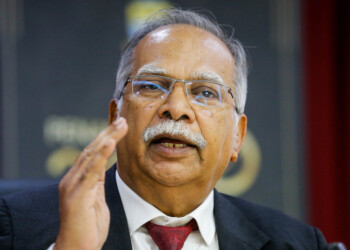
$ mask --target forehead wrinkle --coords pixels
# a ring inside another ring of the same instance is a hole
[[[143,65],[137,72],[137,75],[144,74],[152,74],[167,75],[167,73],[168,73],[166,69],[156,66],[152,64],[145,64],[147,65]]]
[[[218,83],[224,85],[226,85],[224,81],[221,76],[215,73],[211,72],[200,72],[196,71],[191,73],[191,78],[197,79],[200,80],[206,80]]]

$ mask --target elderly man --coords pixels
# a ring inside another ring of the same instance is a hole
[[[214,187],[230,161],[236,161],[246,132],[247,118],[243,113],[246,98],[247,76],[245,53],[240,43],[224,33],[217,24],[205,17],[190,11],[175,10],[162,12],[139,29],[124,50],[118,71],[115,95],[109,106],[109,126],[84,150],[59,185],[42,190],[4,197],[1,204],[0,249],[44,249],[50,247],[56,249],[163,249],[323,249],[326,244],[322,235],[318,230],[279,213],[215,191]],[[117,164],[105,173],[105,163],[116,147],[117,151]]]

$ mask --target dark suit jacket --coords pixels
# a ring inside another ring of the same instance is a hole
[[[297,221],[279,212],[250,203],[246,201],[219,193],[215,191],[214,198],[214,212],[220,249],[293,249],[323,249],[327,246],[322,234],[317,229]],[[0,199],[0,249],[46,249],[55,241],[59,228],[58,197],[58,185],[53,185],[46,188],[9,195]],[[115,166],[106,173],[106,198],[111,214],[111,220],[109,234],[103,249],[131,249],[131,243],[125,214],[115,180]]]

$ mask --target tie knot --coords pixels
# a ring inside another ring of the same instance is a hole
[[[152,238],[159,248],[161,250],[180,250],[183,246],[185,241],[190,233],[194,231],[198,230],[198,226],[195,220],[193,218],[189,223],[184,226],[172,227],[157,225],[151,222],[146,222],[145,226]]]

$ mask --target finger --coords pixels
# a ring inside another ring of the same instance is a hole
[[[115,123],[111,124],[108,128],[101,132],[99,136],[87,147],[83,151],[74,165],[72,169],[72,174],[76,174],[78,172],[84,171],[84,166],[87,166],[87,163],[93,159],[97,153],[102,153],[107,159],[111,155],[113,151],[108,151],[105,146],[109,141],[111,139],[115,140],[116,143],[126,134],[127,130],[126,122],[124,118],[119,118]]]
[[[84,169],[83,175],[79,178],[80,184],[89,188],[93,187],[99,181],[104,181],[105,166],[108,159],[114,151],[117,143],[122,138],[126,135],[128,128],[126,122],[122,122],[117,127],[115,132],[110,135],[111,138],[103,145],[103,150],[100,150],[97,154],[95,158],[87,163],[88,164]]]
[[[76,193],[85,188],[85,189],[93,186],[88,183],[95,183],[96,179],[100,179],[101,172],[106,172],[104,168],[108,158],[98,153],[86,160],[81,162],[79,168],[71,169],[69,173],[63,178],[60,184],[60,193],[70,195]],[[102,150],[102,151],[106,150],[112,153],[116,145],[115,140],[111,139],[105,145]],[[98,178],[93,176],[97,174],[93,171],[98,171],[99,168],[100,173],[98,174]],[[100,181],[104,181],[103,177]]]
[[[95,187],[98,182],[104,182],[105,170],[105,166],[107,162],[108,158],[99,153],[94,158],[94,159],[89,162],[87,167],[86,167],[84,172],[80,175],[78,176],[77,174],[76,178],[78,178],[77,185],[75,186],[77,186],[79,190],[85,190],[90,189]]]
[[[84,157],[82,159],[80,170],[82,171],[86,171],[88,166],[89,167],[94,166],[93,161],[96,156],[99,155],[99,157],[103,157],[107,160],[112,154],[113,153],[116,146],[117,142],[119,142],[122,137],[124,137],[127,132],[128,126],[127,128],[127,124],[125,122],[125,121],[120,123],[115,127],[114,131],[111,132],[102,139],[101,140],[98,144],[96,144],[94,148],[90,149],[89,153]]]
[[[93,148],[98,150],[99,147],[101,147],[100,142],[104,138],[114,136],[112,135],[119,131],[120,131],[122,127],[126,124],[126,122],[125,118],[121,117],[120,117],[98,135],[96,139],[86,148],[90,149],[94,149]]]
[[[128,127],[124,118],[119,121],[112,124],[104,134],[104,136],[96,139],[94,142],[94,147],[89,146],[82,152],[77,161],[72,168],[65,177],[65,179],[69,179],[67,181],[71,186],[75,186],[78,182],[85,179],[85,177],[89,177],[91,175],[84,176],[82,179],[82,176],[91,171],[96,175],[96,170],[99,174],[99,169],[104,171],[106,162],[111,155],[114,151],[117,142],[127,133]],[[104,163],[102,162],[100,158],[104,158]],[[99,158],[96,160],[95,158]]]
[[[88,158],[91,154],[92,156],[95,154],[101,150],[101,149],[109,138],[113,138],[117,132],[117,137],[119,132],[124,132],[120,130],[122,129],[126,122],[125,119],[121,117],[121,118],[118,119],[104,130],[101,132],[99,134],[90,144],[86,147],[82,153],[78,158],[76,163],[79,164],[84,158]]]

